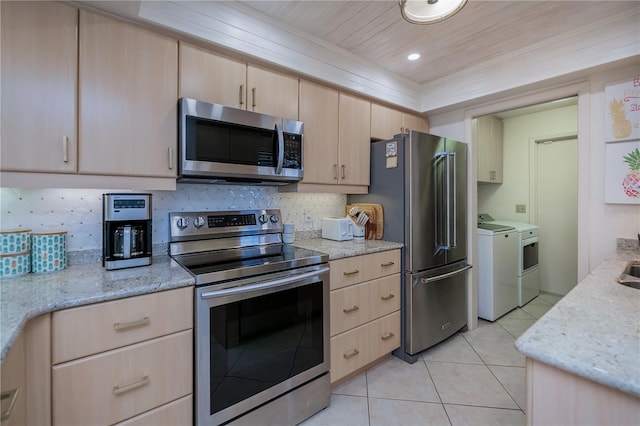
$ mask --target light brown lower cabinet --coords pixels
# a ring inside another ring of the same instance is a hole
[[[536,360],[527,357],[526,361],[527,387],[527,425],[551,426],[556,425],[636,425],[640,424],[640,398],[605,385],[587,379]]]
[[[192,394],[184,397],[125,421],[117,424],[119,426],[168,426],[193,425],[192,419],[193,405]]]

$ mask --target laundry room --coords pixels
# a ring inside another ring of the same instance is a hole
[[[495,274],[501,268],[511,272],[516,271],[521,280],[527,258],[536,257],[536,278],[529,277],[529,293],[550,293],[557,296],[564,296],[578,283],[578,137],[578,107],[577,96],[475,118],[478,144],[478,167],[477,210],[480,222],[492,222],[509,225],[514,235],[513,247],[522,246],[523,228],[530,234],[525,247],[517,247],[519,254],[505,258],[496,255],[488,262],[479,262],[478,271],[481,277],[489,267]],[[518,290],[520,294],[519,307],[531,300],[531,296],[523,295],[522,281]],[[519,265],[495,265],[507,258]],[[493,234],[509,232],[504,229],[500,231],[488,231]],[[479,227],[478,234],[485,232]]]

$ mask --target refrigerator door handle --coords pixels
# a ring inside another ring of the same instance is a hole
[[[435,155],[434,169],[435,177],[434,181],[435,185],[435,192],[434,190],[435,198],[435,233],[436,253],[437,255],[440,251],[449,249],[447,244],[441,240],[441,229],[445,228],[442,223],[443,213],[443,204],[449,204],[442,202],[444,197],[440,194],[443,190],[442,187],[446,178],[446,174],[444,171],[440,172],[440,168],[445,168],[439,164],[447,159],[448,152],[437,152]]]
[[[437,281],[449,278],[460,273],[472,268],[472,265],[466,264],[468,265],[466,265],[460,269],[441,275],[433,277],[425,278],[421,278],[420,281],[422,284],[426,284]]]
[[[452,194],[448,194],[448,200],[448,204],[452,203],[452,217],[448,211],[449,231],[449,239],[447,242],[449,249],[457,248],[457,182],[456,177],[457,173],[456,168],[456,156],[455,152],[449,152],[447,159],[452,158],[453,162],[453,172],[448,176],[448,180],[452,178],[453,186],[453,190]],[[453,195],[450,197],[449,199],[449,195]],[[452,227],[450,226],[452,223]]]

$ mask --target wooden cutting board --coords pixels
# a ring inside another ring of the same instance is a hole
[[[346,204],[345,212],[348,216],[348,213],[352,207],[357,206],[359,210],[365,213],[369,216],[369,220],[365,226],[365,239],[382,239],[383,235],[383,227],[384,221],[383,212],[383,208],[381,204],[367,203]]]

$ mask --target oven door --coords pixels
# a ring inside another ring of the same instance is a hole
[[[527,238],[522,240],[520,271],[519,270],[520,276],[524,275],[528,270],[530,270],[538,265],[538,237],[533,237],[531,238]]]
[[[237,417],[329,371],[329,268],[324,264],[230,282],[223,285],[197,287],[195,295],[196,312],[195,373],[196,424],[221,424]]]

